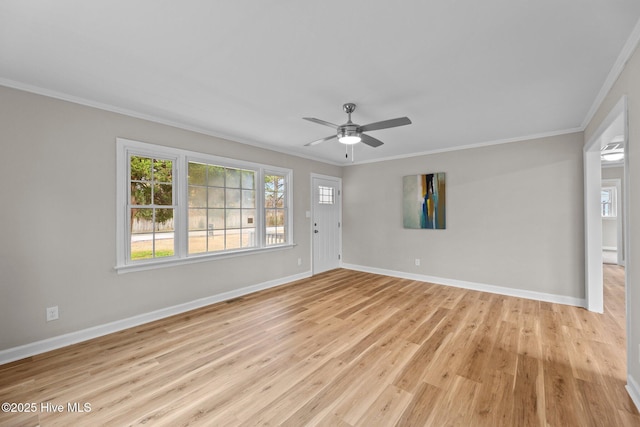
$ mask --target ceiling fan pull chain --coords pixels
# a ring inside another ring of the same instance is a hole
[[[351,145],[352,157],[352,164],[354,161],[354,145]]]

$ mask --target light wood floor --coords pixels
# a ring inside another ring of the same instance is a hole
[[[606,314],[598,315],[579,308],[483,293],[339,269],[287,285],[205,308],[0,367],[0,402],[36,403],[39,411],[20,415],[0,413],[0,424],[13,426],[128,425],[211,425],[440,426],[640,426],[640,416],[625,391],[624,272],[620,267],[606,265]],[[90,403],[91,413],[68,413],[66,403]],[[65,413],[40,411],[42,402],[65,405]]]

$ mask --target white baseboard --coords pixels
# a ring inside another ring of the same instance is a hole
[[[625,388],[630,396],[636,407],[636,409],[640,411],[640,388],[638,384],[631,375],[627,375],[627,384]]]
[[[311,276],[311,271],[261,283],[184,303],[101,325],[77,331],[0,351],[0,365],[67,346],[154,321],[223,301],[285,284]]]
[[[586,307],[586,301],[585,299],[545,293],[478,283],[411,273],[343,263],[342,268],[378,274],[412,280],[416,280],[431,283],[497,294],[541,301],[581,307]]]

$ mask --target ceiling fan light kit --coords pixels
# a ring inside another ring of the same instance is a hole
[[[305,146],[311,146],[337,138],[340,143],[347,145],[354,145],[361,142],[374,148],[384,144],[382,141],[363,133],[364,132],[389,128],[411,124],[411,120],[407,117],[404,117],[376,122],[361,126],[352,122],[351,115],[356,108],[356,104],[352,103],[345,103],[342,108],[348,115],[348,121],[344,124],[338,125],[316,118],[304,117],[303,119],[319,124],[331,127],[336,130],[336,134],[305,144]]]
[[[359,143],[362,139],[358,133],[349,134],[349,133],[342,131],[338,137],[339,142],[347,145],[351,145]]]

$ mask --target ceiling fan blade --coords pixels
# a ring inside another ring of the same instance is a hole
[[[363,126],[359,129],[363,132],[376,130],[389,128],[407,125],[412,123],[408,117],[402,117],[400,118],[392,119],[371,123]]]
[[[337,135],[333,135],[317,140],[313,141],[309,143],[305,144],[305,146],[311,146],[319,144],[323,142],[328,141],[332,139],[337,138]]]
[[[338,127],[338,125],[322,120],[316,118],[304,117],[302,118],[305,120],[306,120],[319,124],[331,127],[335,129],[339,128]]]
[[[383,142],[375,138],[365,134],[361,134],[360,136],[361,138],[361,142],[374,148],[383,145]]]

